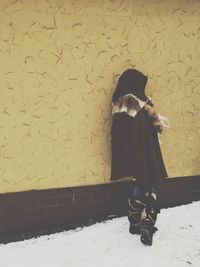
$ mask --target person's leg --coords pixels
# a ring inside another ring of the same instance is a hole
[[[141,220],[141,213],[145,206],[145,205],[143,201],[145,194],[145,190],[136,180],[133,184],[128,200],[128,218],[130,223],[129,232],[133,234],[140,234]]]
[[[157,187],[154,185],[150,185],[147,190],[144,201],[146,205],[147,206],[143,209],[141,217],[141,242],[147,245],[152,245],[152,242],[153,234],[157,229],[158,228],[154,227],[156,222],[158,210],[157,205]]]

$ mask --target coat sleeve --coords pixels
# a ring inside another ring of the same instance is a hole
[[[146,115],[151,122],[153,127],[154,127],[157,132],[162,133],[163,131],[163,126],[160,121],[158,115],[152,106],[151,106],[147,104],[143,107],[143,109]]]

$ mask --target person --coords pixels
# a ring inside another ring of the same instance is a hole
[[[118,81],[116,89],[113,94],[112,99],[112,109],[111,144],[111,175],[110,179],[114,181],[131,177],[131,187],[130,194],[128,198],[128,219],[130,223],[128,231],[132,234],[140,234],[140,239],[143,244],[152,246],[153,234],[156,230],[155,226],[157,215],[160,211],[158,207],[158,195],[157,184],[158,180],[167,177],[167,172],[164,163],[159,143],[158,134],[163,132],[163,126],[158,115],[154,109],[154,103],[145,93],[145,88],[148,77],[136,69],[128,69],[123,72]]]

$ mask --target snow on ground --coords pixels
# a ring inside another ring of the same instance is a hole
[[[200,267],[200,201],[190,204],[178,207],[161,210],[156,224],[159,229],[154,236],[153,247],[144,246],[139,240],[140,236],[128,234],[129,225],[127,217],[118,218],[91,226],[68,231],[23,241],[10,243],[5,245],[0,245],[0,267],[96,267],[170,267],[187,267],[185,266]]]

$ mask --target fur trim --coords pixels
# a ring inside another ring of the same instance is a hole
[[[127,94],[125,95],[120,97],[113,103],[112,101],[112,115],[114,115],[116,113],[120,113],[124,112],[128,115],[132,117],[134,117],[137,115],[138,111],[142,109],[144,107],[145,103],[145,102],[139,99],[139,98],[132,94]]]
[[[162,133],[163,131],[163,127],[159,119],[158,115],[155,111],[154,108],[147,104],[145,104],[143,109],[149,119],[151,120],[152,124],[155,128],[157,132]]]
[[[124,112],[128,115],[134,118],[142,108],[144,112],[151,122],[153,126],[156,130],[157,132],[162,133],[163,131],[163,127],[166,124],[162,125],[160,118],[161,116],[157,114],[153,107],[153,103],[152,105],[149,105],[154,102],[150,99],[149,98],[147,102],[143,101],[136,96],[132,94],[127,94],[120,97],[114,102],[112,102],[112,116],[116,113],[120,113]],[[164,117],[162,117],[162,121],[163,120],[163,118],[167,119]],[[150,101],[150,104],[149,103],[148,101]]]

